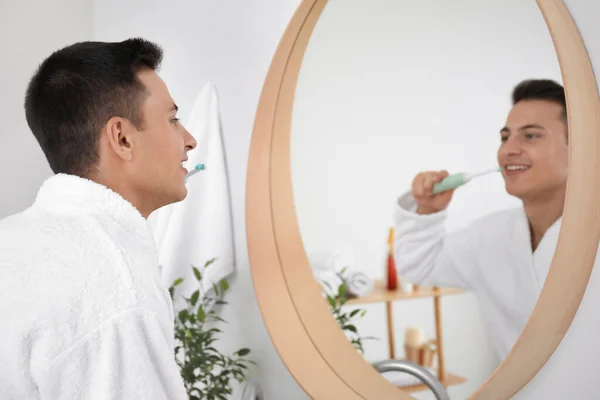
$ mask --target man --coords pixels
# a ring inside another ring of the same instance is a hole
[[[500,359],[504,359],[520,335],[534,307],[546,277],[556,245],[565,198],[568,167],[568,144],[566,102],[563,86],[549,80],[526,80],[515,87],[512,94],[513,106],[500,133],[501,142],[497,157],[507,192],[522,201],[522,207],[497,212],[476,221],[466,228],[447,234],[445,230],[446,209],[453,195],[453,190],[432,195],[432,186],[449,174],[445,171],[420,173],[414,178],[411,191],[399,199],[396,215],[396,236],[395,249],[399,273],[416,283],[464,288],[476,294],[494,348]]]
[[[26,118],[55,175],[44,181],[31,208],[0,221],[0,357],[3,367],[0,376],[0,392],[3,399],[181,399],[187,398],[174,356],[173,311],[168,291],[161,286],[154,243],[145,219],[159,207],[183,200],[187,193],[184,181],[187,171],[180,165],[197,143],[176,119],[177,108],[165,84],[156,73],[162,59],[162,49],[143,39],[131,39],[119,43],[83,42],[60,49],[44,60],[29,83],[25,100]]]

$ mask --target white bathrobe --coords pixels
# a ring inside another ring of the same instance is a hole
[[[523,330],[533,310],[545,281],[557,243],[561,220],[556,221],[544,235],[536,250],[532,252],[528,221],[523,209],[519,208],[499,211],[478,220],[462,229],[449,233],[445,230],[446,211],[428,215],[415,214],[416,204],[410,192],[400,197],[396,211],[396,225],[395,254],[398,273],[413,283],[463,288],[474,293],[478,300],[492,345],[501,361],[506,357]]]
[[[174,355],[173,311],[168,291],[161,283],[153,238],[144,218],[129,202],[105,187],[81,178],[60,174],[51,177],[43,184],[33,205],[23,212],[0,221],[0,365],[0,397],[5,400],[20,399],[187,399]]]

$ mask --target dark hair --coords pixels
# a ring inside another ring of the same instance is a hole
[[[27,122],[45,155],[54,173],[66,173],[82,176],[90,172],[96,165],[99,159],[98,146],[101,128],[111,118],[117,116],[128,119],[137,129],[144,130],[144,119],[141,107],[148,93],[136,74],[143,69],[157,70],[162,60],[162,49],[155,44],[140,38],[133,38],[120,42],[107,42],[89,41],[76,43],[56,51],[41,63],[28,85],[24,105]]]
[[[544,100],[560,104],[563,108],[563,117],[566,124],[567,118],[567,114],[565,92],[563,86],[553,80],[543,79],[531,79],[529,80],[524,80],[515,87],[512,93],[512,99],[513,105],[521,101],[528,100]]]

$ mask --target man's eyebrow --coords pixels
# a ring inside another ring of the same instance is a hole
[[[545,128],[540,125],[536,124],[528,124],[524,126],[519,129],[522,130],[531,128],[535,128],[545,130]]]
[[[528,124],[519,128],[518,130],[523,130],[527,129],[534,128],[545,130],[545,128],[540,125],[536,124]],[[510,130],[508,127],[504,126],[500,131],[500,133],[510,132]]]

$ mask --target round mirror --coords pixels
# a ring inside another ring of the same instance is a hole
[[[376,0],[369,2],[303,1],[281,42],[267,78],[257,114],[248,173],[248,245],[255,287],[268,330],[285,364],[312,398],[428,398],[424,387],[405,374],[378,374],[370,364],[385,359],[405,358],[420,364],[439,378],[453,398],[507,398],[518,392],[543,366],[562,339],[582,299],[597,250],[599,230],[591,221],[599,189],[581,183],[588,164],[598,155],[597,127],[598,93],[585,48],[565,6],[560,2],[502,2],[492,7],[475,2],[448,3],[438,0],[409,3]],[[587,192],[585,199],[564,198],[568,191]],[[568,264],[581,265],[574,276]],[[585,243],[574,236],[578,232],[588,239]]]
[[[481,386],[506,357],[527,323],[547,276],[558,235],[566,185],[568,161],[567,121],[560,67],[546,23],[535,2],[511,1],[492,6],[484,2],[429,0],[410,3],[387,0],[328,2],[314,29],[302,61],[295,94],[291,128],[291,167],[294,203],[302,240],[317,281],[321,282],[336,320],[360,353],[371,363],[387,359],[406,358],[428,368],[446,385],[452,398],[466,398]],[[446,170],[451,174],[492,170],[499,165],[508,167],[508,171],[488,173],[449,193],[423,198],[422,204],[433,203],[438,211],[418,216],[411,208],[412,184],[425,186],[436,174],[421,179],[417,174]],[[428,389],[408,374],[388,373],[389,381],[417,395]],[[530,242],[530,225],[537,227]]]

